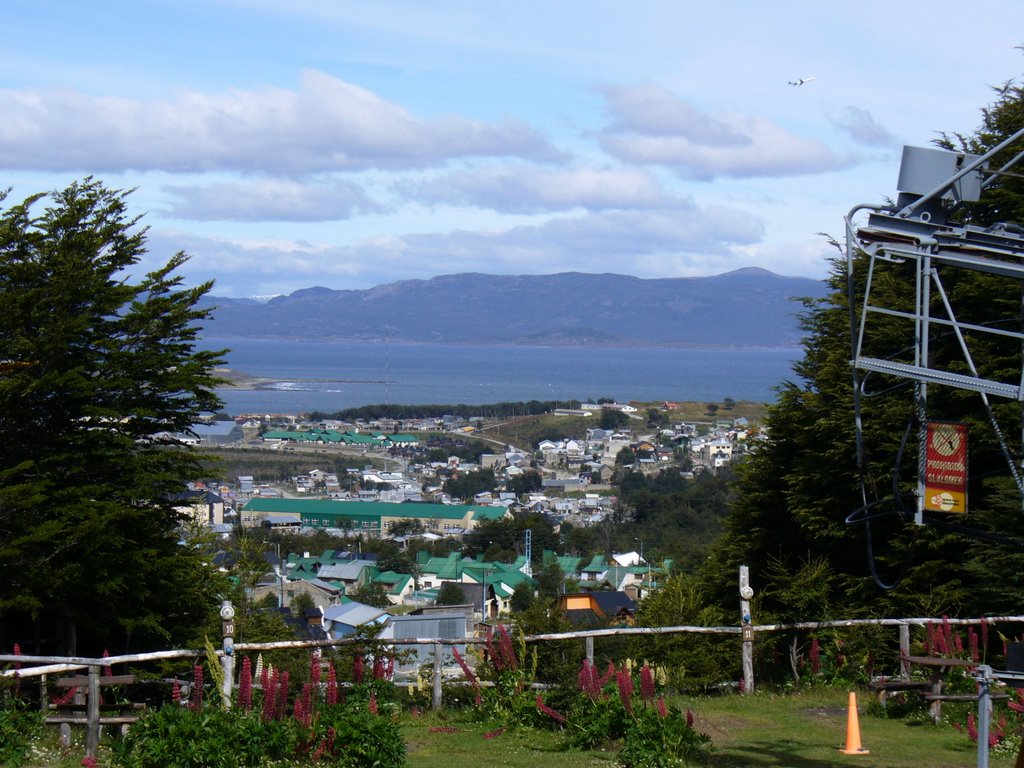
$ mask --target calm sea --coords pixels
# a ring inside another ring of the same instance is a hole
[[[251,390],[221,390],[228,413],[301,413],[315,410],[329,412],[369,404],[479,404],[535,400],[592,400],[606,396],[618,400],[719,402],[724,398],[762,402],[775,401],[775,388],[784,380],[793,378],[791,366],[801,355],[801,348],[705,349],[570,348],[420,344],[363,344],[240,339],[205,339],[201,346],[211,349],[228,348],[228,368],[279,381],[271,389]]]

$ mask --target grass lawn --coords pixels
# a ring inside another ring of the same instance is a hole
[[[806,692],[785,694],[759,693],[752,696],[729,695],[675,700],[676,706],[693,711],[696,727],[711,737],[714,748],[710,762],[711,768],[825,768],[831,766],[862,766],[874,768],[968,768],[976,765],[976,746],[947,722],[933,726],[922,710],[904,719],[878,716],[864,706],[869,695],[858,694],[861,742],[870,755],[844,755],[839,750],[846,738],[848,691],[840,689],[817,688]],[[482,768],[492,766],[519,768],[613,768],[617,766],[614,746],[605,751],[561,751],[561,735],[554,731],[514,729],[493,733],[499,724],[473,722],[469,710],[449,710],[439,714],[427,713],[417,718],[402,714],[401,732],[406,744],[408,768]],[[56,746],[56,730],[51,732],[32,750],[24,768],[78,768],[84,751],[82,729],[76,729],[76,747],[65,751]],[[1015,762],[1016,746],[1011,749],[994,750],[990,757],[991,768],[1010,768]],[[948,707],[953,718],[962,719],[967,705]],[[100,765],[109,766],[109,750],[103,747]]]
[[[853,756],[840,753],[846,738],[848,691],[837,689],[815,689],[806,693],[781,695],[761,693],[748,697],[735,695],[679,700],[675,703],[694,712],[696,728],[711,736],[715,748],[709,764],[714,768],[766,768],[773,766],[792,768],[823,768],[827,766],[862,766],[874,768],[958,768],[976,765],[977,747],[948,723],[933,726],[923,715],[905,719],[881,718],[865,711],[868,694],[858,694],[861,741],[871,754]],[[616,765],[613,752],[559,752],[557,733],[512,730],[487,740],[484,735],[496,726],[471,723],[452,713],[446,720],[430,715],[408,722],[403,728],[410,768],[479,768],[484,765],[559,768]],[[994,768],[1008,768],[1014,764],[1015,753],[992,752],[989,764]],[[438,732],[441,727],[455,728],[455,732]]]

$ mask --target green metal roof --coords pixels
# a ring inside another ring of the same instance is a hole
[[[604,555],[595,555],[590,563],[586,566],[579,570],[582,572],[591,573],[601,573],[607,570],[609,566]]]
[[[486,520],[501,519],[506,513],[506,509],[479,505],[446,505],[419,503],[401,503],[346,501],[319,499],[253,498],[244,506],[243,511],[254,512],[300,514],[305,522],[306,516],[315,517],[332,516],[363,519],[387,517],[401,519],[416,518],[438,520],[460,520],[472,512],[471,520]]]

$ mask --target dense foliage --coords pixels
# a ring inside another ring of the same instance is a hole
[[[1002,462],[978,395],[941,387],[929,388],[929,418],[968,423],[971,431],[968,531],[940,518],[921,528],[912,523],[912,493],[916,480],[916,427],[914,386],[876,375],[865,384],[863,402],[865,463],[863,493],[857,467],[850,361],[851,324],[847,296],[847,261],[841,257],[832,262],[829,297],[804,304],[804,355],[768,413],[769,441],[739,468],[734,501],[720,542],[703,570],[704,588],[722,606],[735,606],[737,566],[749,565],[757,594],[754,607],[757,621],[849,617],[857,615],[969,615],[1019,611],[1024,560],[1018,544],[998,537],[1021,537],[1024,531],[1019,493],[1007,477],[993,473]],[[946,269],[942,281],[960,318],[969,322],[996,315],[1011,327],[1020,327],[1020,285],[1013,280],[976,271]],[[996,103],[984,111],[984,124],[974,137],[955,137],[955,142],[976,152],[991,147],[1024,125],[1024,91],[1014,86],[1000,90]],[[986,204],[966,206],[955,215],[974,224],[1024,220],[1024,188],[1019,177],[999,177],[983,197]],[[1017,341],[985,341],[975,360],[982,376],[1001,379],[1021,370],[1021,351]],[[873,276],[873,303],[904,307],[914,292],[909,266],[895,264]],[[913,341],[912,330],[890,318],[874,325],[864,341],[867,355],[898,358]],[[1020,411],[1017,403],[998,402],[993,408],[1016,456],[1020,457]],[[955,365],[959,353],[954,336],[939,327],[931,341],[932,365]],[[864,294],[866,258],[855,258],[852,278],[858,305]]]
[[[179,253],[148,274],[138,275],[145,251],[145,231],[126,215],[126,193],[108,190],[98,182],[87,180],[50,195],[38,195],[0,210],[0,429],[5,437],[0,446],[0,627],[14,639],[40,636],[30,625],[46,617],[46,636],[61,630],[61,646],[68,652],[168,642],[197,624],[216,603],[217,578],[194,549],[178,545],[178,518],[169,497],[199,472],[198,455],[165,436],[188,431],[204,412],[218,409],[213,370],[221,355],[195,349],[198,327],[207,314],[195,306],[211,285],[184,288],[175,273],[187,258]]]

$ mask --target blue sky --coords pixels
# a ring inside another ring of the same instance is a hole
[[[541,274],[569,271],[622,273],[646,278],[709,275],[755,265],[783,274],[824,277],[831,251],[822,232],[839,238],[847,209],[894,195],[901,145],[928,145],[941,131],[972,133],[996,86],[1024,72],[1024,6],[1017,0],[983,0],[967,11],[962,3],[822,2],[544,2],[237,0],[114,1],[5,0],[0,9],[5,36],[0,52],[0,181],[18,199],[92,175],[117,188],[136,187],[130,205],[150,228],[151,267],[181,249],[192,255],[184,274],[192,282],[215,278],[217,296],[284,294],[303,287],[359,288],[450,273]],[[797,88],[787,82],[812,75],[815,79]]]

